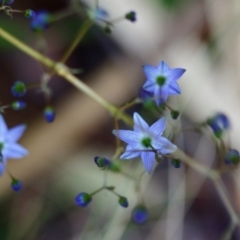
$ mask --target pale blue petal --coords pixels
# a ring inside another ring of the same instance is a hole
[[[0,165],[0,176],[2,176],[5,170],[5,164],[1,162]]]
[[[151,125],[149,130],[151,131],[149,132],[155,136],[153,137],[157,136],[155,137],[161,136],[166,126],[166,118],[164,117],[160,119],[152,125]]]
[[[183,75],[186,70],[181,68],[176,68],[169,70],[166,74],[166,75],[169,80],[169,81],[173,82],[171,81],[176,81]]]
[[[148,124],[145,122],[137,112],[135,112],[133,117],[134,119],[134,131],[141,132],[148,132],[149,128]]]
[[[143,68],[143,70],[148,80],[152,80],[152,81],[157,77],[155,76],[159,75],[158,70],[154,67],[150,65],[144,65]]]
[[[168,96],[168,87],[161,86],[163,87],[156,88],[154,93],[154,97],[158,105],[159,105],[163,102],[165,102]]]
[[[119,157],[122,159],[129,159],[136,158],[140,157],[141,154],[140,151],[137,150],[130,145],[129,144],[126,148],[125,152]]]
[[[4,138],[4,137],[8,130],[7,126],[2,115],[0,115],[0,138]]]
[[[172,83],[169,87],[168,92],[169,95],[176,95],[181,94],[181,90],[177,83],[176,82]]]
[[[177,146],[172,143],[166,138],[162,137],[159,137],[153,141],[152,144],[155,149],[161,152],[161,154],[167,154],[175,152],[177,150]]]
[[[150,174],[152,171],[154,166],[155,160],[155,153],[150,151],[145,151],[141,153],[141,156],[144,167],[146,171]]]
[[[117,137],[123,141],[131,145],[135,145],[138,144],[140,137],[139,133],[133,131],[127,130],[113,130],[112,133]]]
[[[167,62],[161,61],[157,67],[159,75],[160,74],[161,75],[165,75],[166,72],[170,70],[169,66],[165,63]]]
[[[19,125],[15,127],[10,129],[7,134],[6,139],[11,142],[17,142],[21,137],[26,129],[26,125]]]
[[[8,159],[9,158],[21,158],[27,155],[28,155],[28,150],[23,147],[19,144],[15,143],[7,143],[9,144],[5,144],[2,153],[3,156]]]
[[[145,90],[150,92],[154,92],[154,91],[157,86],[156,87],[156,82],[151,80],[150,80],[146,81],[147,82],[143,85],[143,89],[145,89]]]

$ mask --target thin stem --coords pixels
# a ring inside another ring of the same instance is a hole
[[[69,57],[75,49],[79,43],[83,38],[92,25],[92,21],[86,20],[88,21],[85,21],[81,27],[76,35],[76,36],[73,42],[64,54],[60,60],[60,62],[64,63]]]

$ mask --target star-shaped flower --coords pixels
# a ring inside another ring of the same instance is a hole
[[[171,69],[164,61],[161,61],[159,65],[156,67],[148,65],[143,65],[143,69],[147,78],[147,80],[143,87],[146,91],[154,93],[154,97],[158,105],[162,104],[161,103],[166,101],[168,96],[171,95],[177,95],[181,93],[181,91],[176,81],[181,77],[186,70],[181,68],[175,68]]]
[[[135,112],[134,115],[134,131],[128,130],[113,130],[113,134],[120,139],[128,144],[124,153],[119,157],[122,159],[129,159],[134,158],[141,157],[144,167],[149,174],[153,170],[155,159],[156,154],[160,155],[164,154],[168,154],[173,152],[178,148],[167,139],[161,136],[166,126],[166,120],[164,117],[159,120],[149,127],[147,123],[143,120],[139,114]]]
[[[8,158],[15,159],[22,158],[28,154],[28,151],[23,147],[19,144],[17,142],[21,137],[25,131],[26,127],[25,125],[19,125],[15,127],[8,130],[7,126],[2,115],[0,115],[0,152],[1,156],[0,161],[0,176],[3,174],[7,160]]]

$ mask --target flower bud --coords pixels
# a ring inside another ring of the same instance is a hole
[[[108,34],[110,34],[112,31],[110,26],[108,24],[106,27],[105,25],[104,31]]]
[[[176,120],[177,119],[179,115],[179,111],[173,110],[172,109],[170,113],[172,118],[172,119]]]
[[[23,185],[21,181],[17,179],[12,179],[12,181],[11,186],[14,191],[18,192],[22,189]]]
[[[102,168],[107,167],[110,165],[110,161],[107,159],[103,157],[99,157],[97,155],[94,159],[94,160],[98,167]]]
[[[18,97],[22,97],[26,92],[26,87],[24,83],[20,81],[18,81],[14,83],[11,89],[13,96]]]
[[[24,16],[29,19],[34,19],[36,17],[36,13],[32,10],[30,9],[26,9],[24,13]]]
[[[12,102],[11,106],[13,110],[21,110],[25,108],[26,107],[26,103],[23,101],[17,100],[19,101],[16,101]]]
[[[51,15],[47,12],[46,11],[42,11],[38,13],[37,13],[33,19],[32,18],[31,25],[31,29],[36,32],[40,32],[46,29],[49,25],[51,19]]]
[[[132,11],[128,13],[125,15],[125,17],[126,19],[132,22],[135,22],[136,20],[136,12]]]
[[[144,224],[148,219],[148,212],[145,206],[141,205],[139,205],[135,207],[132,211],[132,221],[137,224]]]
[[[54,109],[50,106],[46,106],[44,110],[44,114],[45,120],[49,123],[53,122],[55,118],[55,113]]]
[[[229,120],[225,114],[221,113],[217,113],[215,116],[207,120],[207,125],[209,125],[213,131],[215,136],[218,138],[221,138],[222,134],[223,134],[224,130],[228,129],[230,127],[230,123]]]
[[[224,157],[225,163],[234,165],[238,165],[240,161],[239,151],[238,153],[238,151],[234,149],[230,149],[225,155]]]
[[[119,197],[119,201],[118,201],[121,206],[127,208],[129,204],[128,205],[128,201],[126,197],[121,197],[123,196]]]
[[[119,165],[120,164],[118,164],[115,162],[110,162],[109,169],[110,170],[114,172],[120,172],[121,170],[121,169]]]
[[[180,168],[182,164],[181,160],[177,158],[171,160],[171,164],[176,168]]]
[[[79,194],[78,194],[75,199],[76,204],[81,207],[85,207],[86,206],[91,202],[92,198],[92,196],[90,194],[83,192]]]

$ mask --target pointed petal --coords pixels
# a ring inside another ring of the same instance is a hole
[[[143,70],[148,80],[154,81],[154,80],[158,74],[158,70],[154,67],[150,65],[144,65],[143,68]]]
[[[4,138],[4,135],[7,133],[8,129],[6,124],[2,115],[0,115],[0,138]]]
[[[5,170],[5,164],[1,162],[0,165],[0,176],[2,176]]]
[[[8,132],[6,137],[8,141],[13,142],[17,142],[21,137],[26,129],[26,125],[22,124],[10,129]]]
[[[181,90],[177,83],[176,82],[172,83],[169,87],[168,92],[169,95],[176,95],[181,94]]]
[[[153,152],[147,151],[145,151],[141,153],[141,156],[144,167],[146,171],[150,174],[152,171],[154,166],[155,160],[155,154]]]
[[[161,61],[157,67],[159,75],[160,74],[161,75],[165,75],[166,72],[170,70],[169,66],[163,61]]]
[[[112,133],[117,137],[123,141],[131,145],[136,145],[139,141],[139,137],[140,139],[139,133],[133,131],[127,130],[113,130]]]
[[[165,102],[168,96],[168,87],[162,86],[160,89],[160,87],[156,89],[155,88],[154,97],[155,99],[157,104],[159,105],[163,102]]]
[[[134,131],[139,132],[148,132],[149,128],[148,124],[145,122],[137,112],[135,112],[133,117],[134,119]]]
[[[149,92],[154,92],[154,91],[156,87],[156,82],[154,81],[149,80],[147,81],[146,82],[143,86],[143,90],[144,89]]]
[[[28,150],[23,147],[19,144],[15,143],[9,143],[4,145],[4,148],[2,152],[3,155],[6,159],[11,158],[21,158],[27,155],[28,155]]]
[[[166,118],[164,117],[160,119],[152,125],[150,126],[150,130],[151,134],[154,134],[152,135],[159,137],[157,136],[161,136],[166,126]]]
[[[126,148],[125,152],[119,157],[122,159],[130,159],[140,157],[141,153],[134,148],[130,145],[129,144]]]
[[[166,138],[162,137],[159,137],[155,140],[154,140],[152,144],[155,149],[159,151],[163,154],[168,154],[176,151],[177,150],[177,146],[172,143]]]
[[[166,75],[170,82],[175,81],[176,81],[183,75],[186,70],[181,68],[173,68],[175,69],[170,69],[166,74]]]

